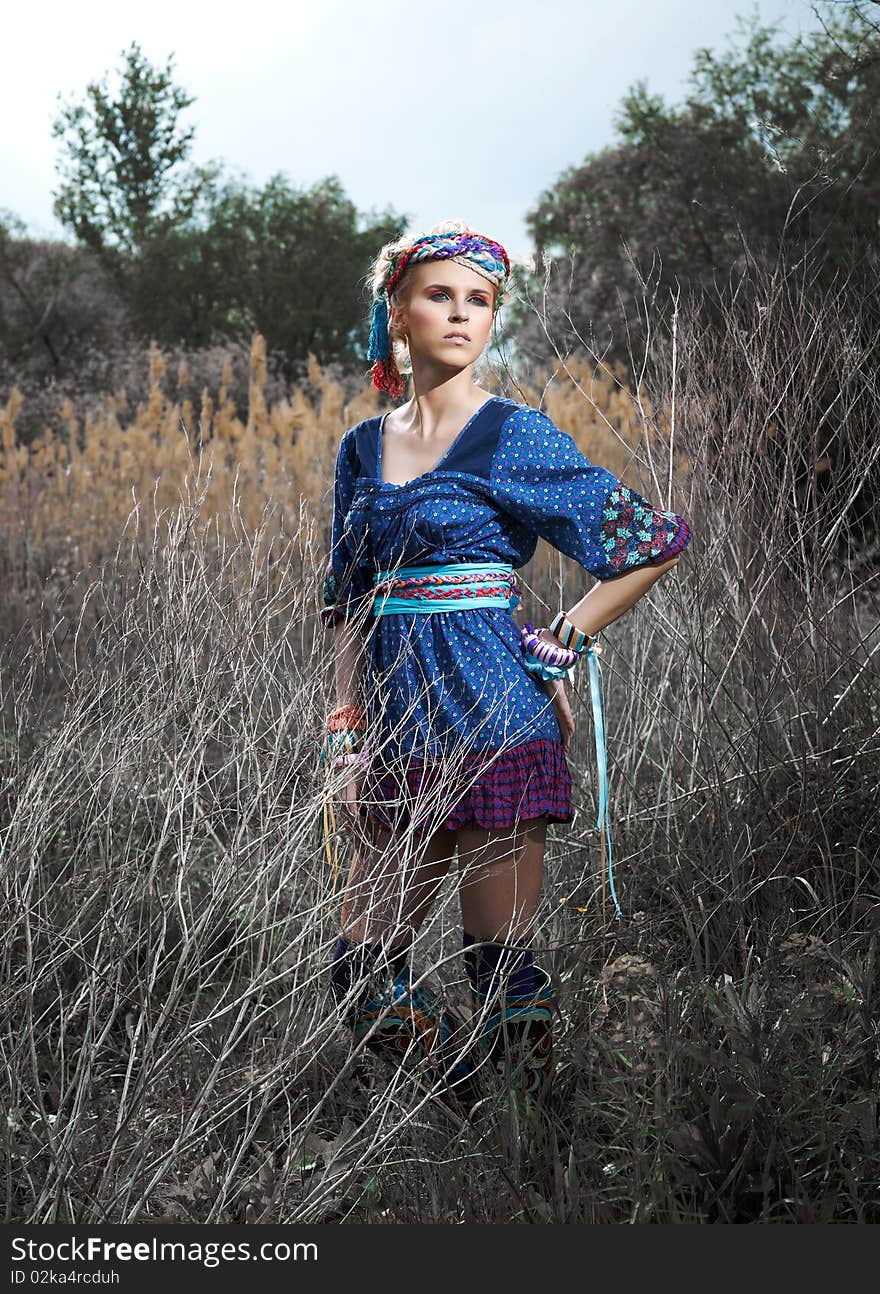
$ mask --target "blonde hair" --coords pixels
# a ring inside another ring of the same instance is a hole
[[[426,234],[439,234],[449,232],[474,235],[479,232],[465,222],[457,219],[451,219],[438,222],[427,230],[405,235],[383,246],[376,257],[367,278],[371,300],[375,297],[385,285],[400,255],[411,247]],[[397,334],[393,321],[393,313],[389,310],[389,341],[400,375],[409,376],[412,372],[408,348]],[[390,295],[389,306],[406,301],[413,282],[408,266]],[[495,295],[495,312],[511,298],[506,286],[492,282]],[[474,264],[465,257],[451,257],[450,259],[479,273]]]

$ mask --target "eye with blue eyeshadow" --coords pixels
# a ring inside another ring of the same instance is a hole
[[[480,305],[488,306],[489,303],[483,297],[477,296],[471,296],[469,300],[476,300]],[[448,296],[449,294],[441,290],[436,290],[430,294],[430,299],[433,300],[439,295]]]

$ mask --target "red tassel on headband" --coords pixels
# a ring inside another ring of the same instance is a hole
[[[394,399],[400,398],[404,394],[405,385],[392,353],[388,358],[376,360],[371,369],[372,381],[373,386],[380,391],[386,392]]]

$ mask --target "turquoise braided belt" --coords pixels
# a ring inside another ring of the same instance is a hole
[[[402,567],[395,570],[382,570],[373,575],[375,594],[373,604],[374,615],[403,614],[419,614],[493,607],[514,611],[521,603],[515,574],[511,563],[495,562],[466,562]],[[608,818],[609,805],[606,738],[602,694],[602,674],[597,655],[592,648],[587,651],[599,784],[597,830],[601,834],[604,828],[607,849],[609,885],[618,920],[621,915],[613,878],[610,824]]]
[[[521,603],[512,564],[468,562],[405,567],[395,571],[379,571],[373,575],[373,584],[377,586],[373,607],[375,616],[411,612],[416,614],[487,607],[505,608],[513,611]]]

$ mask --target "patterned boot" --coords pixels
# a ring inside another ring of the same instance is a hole
[[[398,1061],[404,1058],[426,1062],[431,1077],[444,1083],[454,1095],[466,1100],[470,1097],[473,1065],[458,1040],[464,1036],[464,1026],[439,995],[422,985],[413,986],[411,969],[406,965],[389,984],[370,996],[344,1019],[356,1041],[366,1038],[366,1046]]]
[[[470,1096],[474,1069],[473,1062],[462,1042],[465,1029],[464,1023],[441,996],[421,985],[412,987],[410,968],[406,967],[393,981],[392,996],[398,1010],[409,1011],[420,1038],[423,1052],[434,1077],[443,1081],[456,1096],[466,1099]]]
[[[474,1012],[474,1022],[481,1030],[481,1055],[505,1085],[524,1097],[527,1106],[533,1107],[545,1101],[551,1091],[554,1062],[553,1049],[553,1015],[559,1011],[558,999],[553,991],[550,974],[535,966],[536,989],[533,997],[494,996],[487,1002],[487,994],[472,990],[471,994]]]

